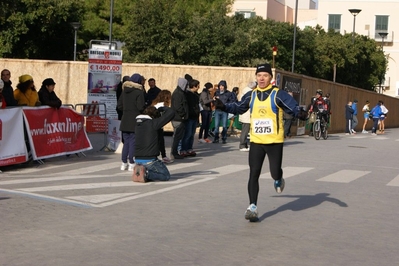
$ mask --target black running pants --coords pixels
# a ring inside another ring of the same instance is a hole
[[[271,177],[275,180],[281,179],[283,174],[281,166],[282,166],[283,148],[283,143],[267,144],[257,144],[251,142],[250,146],[249,157],[249,162],[250,172],[249,176],[248,189],[250,204],[254,203],[256,206],[258,197],[259,189],[259,177],[261,173],[263,163],[266,155],[268,156],[269,166]]]

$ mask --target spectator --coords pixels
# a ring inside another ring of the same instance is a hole
[[[286,112],[285,111],[283,115],[284,123],[284,137],[287,138],[291,138],[291,132],[290,132],[293,121],[294,116]],[[293,95],[293,93],[291,91],[287,93],[292,97]]]
[[[22,106],[40,106],[41,102],[40,104],[38,93],[35,88],[33,78],[29,75],[26,74],[19,77],[19,85],[18,83],[17,88],[14,92],[14,97],[17,102],[17,105]]]
[[[3,95],[3,92],[4,84],[3,80],[0,79],[0,109],[5,109],[7,106],[7,104]]]
[[[152,106],[156,106],[161,103],[166,107],[170,107],[171,105],[171,92],[168,90],[161,90],[158,94],[157,96],[152,103]],[[158,138],[159,142],[159,146],[162,158],[162,162],[165,163],[170,163],[174,161],[172,160],[166,156],[166,152],[164,136],[164,132],[163,128],[160,128],[158,132],[159,134]],[[164,113],[160,111],[161,115]]]
[[[297,102],[287,92],[276,87],[271,84],[273,76],[270,64],[262,64],[257,66],[256,71],[256,79],[259,86],[251,92],[247,92],[238,103],[228,103],[225,106],[221,100],[216,99],[215,104],[217,109],[221,109],[234,114],[241,114],[250,109],[251,115],[251,146],[248,159],[250,171],[249,172],[248,191],[250,204],[245,213],[245,219],[253,222],[258,221],[257,203],[259,190],[259,180],[264,160],[267,154],[269,161],[269,167],[271,175],[274,180],[274,187],[277,193],[281,193],[285,186],[285,182],[283,178],[282,161],[284,141],[283,118],[283,110],[301,119],[306,119],[308,113],[299,108]]]
[[[326,96],[325,94],[324,100],[327,105],[327,122],[328,126],[330,124],[331,110],[331,106],[330,93],[326,93]]]
[[[357,99],[354,99],[353,103],[352,104],[352,109],[354,110],[353,114],[352,129],[352,133],[356,133],[355,129],[358,123],[357,114],[358,113],[357,108],[357,101],[358,103]]]
[[[240,151],[243,151],[248,152],[249,150],[249,141],[248,137],[250,130],[250,110],[248,110],[244,113],[245,114],[239,115],[239,120],[242,124],[242,128],[240,136],[240,142],[239,147]],[[242,95],[244,95],[256,88],[256,82],[250,82],[243,90]],[[240,100],[244,100],[242,96]]]
[[[212,142],[212,141],[208,139],[209,135],[209,131],[212,117],[212,107],[211,105],[213,100],[212,93],[214,91],[213,86],[211,83],[207,82],[204,87],[200,95],[200,103],[202,110],[200,110],[201,116],[201,126],[199,132],[199,143],[208,143]]]
[[[159,130],[169,122],[171,121],[174,116],[174,111],[168,107],[161,107],[162,103],[158,109],[158,111],[154,106],[150,106],[145,109],[142,115],[137,116],[136,133],[137,140],[136,143],[136,163],[133,174],[133,181],[137,182],[162,181],[168,181],[170,178],[170,174],[164,163],[158,159],[160,147],[159,146]],[[163,111],[163,115],[159,114]]]
[[[352,129],[352,125],[354,109],[353,111],[352,107],[352,103],[350,100],[346,106],[345,113],[346,123],[346,127],[345,131],[346,135],[348,135],[355,134],[355,133]]]
[[[179,154],[178,151],[179,142],[183,139],[185,131],[186,122],[188,118],[188,105],[185,92],[186,92],[188,83],[186,79],[182,78],[178,78],[178,84],[176,88],[172,93],[171,106],[175,113],[175,115],[172,121],[172,125],[174,129],[174,131],[171,149],[171,153],[170,157],[172,160],[177,159],[183,159],[184,157]]]
[[[383,115],[383,113],[381,107],[381,101],[379,101],[375,107],[370,111],[371,117],[372,115],[373,122],[372,135],[377,135],[377,131],[378,123],[380,119],[381,115]]]
[[[1,72],[1,79],[4,83],[4,87],[2,93],[3,96],[6,104],[8,106],[17,106],[17,102],[14,97],[14,91],[12,87],[12,83],[10,79],[11,78],[11,74],[9,70],[7,69],[3,69]]]
[[[154,78],[150,78],[148,81],[149,89],[147,93],[147,106],[150,106],[153,102],[157,96],[161,91],[161,89],[156,86],[156,82]]]
[[[134,166],[135,146],[135,139],[136,117],[144,111],[145,107],[145,98],[143,89],[142,84],[142,75],[136,73],[131,76],[129,81],[124,82],[122,88],[122,93],[119,99],[117,104],[117,108],[123,112],[120,125],[120,129],[124,142],[122,150],[122,158],[121,170],[133,171]]]
[[[231,132],[227,134],[227,136],[234,135],[238,133],[234,130],[234,124],[236,117],[234,114],[230,114],[229,112],[228,116],[229,126],[227,132]],[[235,103],[238,99],[239,89],[238,87],[233,87],[232,92],[233,96],[234,94],[235,100],[234,99]]]
[[[119,83],[117,87],[116,93],[117,103],[119,99],[121,94],[122,94],[122,87],[124,82],[129,81],[130,77],[128,76],[124,76],[121,82]],[[116,109],[118,117],[118,120],[121,120],[123,112],[123,111],[118,109],[117,107]]]
[[[381,105],[379,106],[381,106],[381,110],[382,114],[380,115],[379,124],[379,130],[382,135],[384,133],[385,125],[385,121],[388,111],[388,110],[385,106],[383,102],[384,101],[380,101]]]
[[[182,148],[179,155],[186,157],[187,156],[196,156],[196,152],[193,150],[193,146],[194,138],[198,122],[200,110],[199,109],[199,98],[198,91],[200,87],[200,84],[198,80],[192,79],[189,83],[189,88],[186,92],[186,97],[188,105],[188,118],[186,122],[185,132],[182,141]]]
[[[221,135],[223,144],[226,144],[227,136],[227,127],[228,113],[222,110],[216,108],[215,113],[215,129],[214,133],[215,137],[214,138],[213,143],[219,143],[219,127],[222,126],[222,133]],[[218,85],[218,91],[215,92],[215,98],[220,99],[223,104],[227,104],[236,102],[236,100],[234,94],[227,90],[227,84],[225,80],[221,80]]]
[[[369,132],[365,130],[367,123],[370,119],[370,109],[369,105],[370,105],[369,101],[366,101],[366,103],[362,109],[362,110],[364,114],[363,117],[364,115],[364,122],[362,130],[362,133],[367,133]]]
[[[38,93],[39,97],[39,99],[42,105],[47,105],[51,107],[59,109],[62,105],[62,101],[58,98],[54,91],[55,86],[56,84],[52,78],[48,78],[44,80],[43,79],[42,85]]]

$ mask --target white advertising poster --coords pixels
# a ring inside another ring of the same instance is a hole
[[[121,132],[119,131],[120,121],[116,119],[108,119],[108,127],[107,146],[108,148],[113,151],[116,151],[121,142]]]
[[[107,118],[112,119],[117,119],[116,106],[116,89],[121,80],[122,70],[122,50],[112,50],[90,49],[89,52],[88,77],[88,103],[106,103],[106,110]]]
[[[12,108],[8,109],[0,109],[0,167],[3,166],[17,164],[25,162],[28,160],[28,155],[25,142],[24,136],[23,117],[22,108]]]

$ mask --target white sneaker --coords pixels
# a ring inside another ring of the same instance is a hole
[[[128,163],[124,163],[122,162],[120,169],[120,170],[124,171],[128,169]]]
[[[356,134],[356,132],[353,128],[352,130],[352,133],[355,134]]]
[[[368,131],[364,130],[363,129],[362,133],[368,133]]]
[[[203,139],[199,139],[199,141],[197,142],[202,143],[208,143]]]
[[[128,171],[131,171],[132,172],[134,168],[135,164],[134,163],[132,164],[128,163]]]
[[[251,204],[247,209],[245,212],[245,219],[249,220],[250,222],[254,222],[258,221],[258,217],[257,206],[255,204]]]
[[[241,148],[240,151],[245,152],[249,152],[249,148]]]

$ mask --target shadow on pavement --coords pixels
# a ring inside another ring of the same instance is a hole
[[[329,197],[330,193],[319,193],[315,195],[297,195],[275,196],[272,197],[298,198],[297,199],[281,206],[274,210],[263,214],[259,219],[259,223],[265,219],[281,212],[289,210],[294,211],[300,211],[311,208],[315,207],[325,202],[329,202],[334,203],[341,207],[349,207],[346,203],[339,200],[335,198]]]

